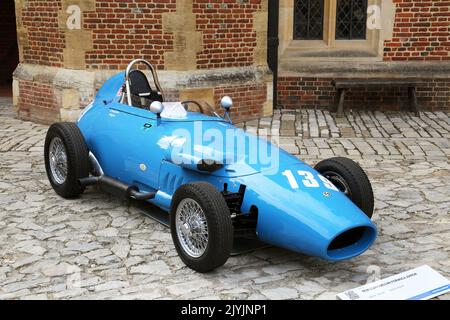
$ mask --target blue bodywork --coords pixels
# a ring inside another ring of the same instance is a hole
[[[149,111],[119,103],[121,88],[124,82],[124,73],[120,73],[107,81],[99,91],[95,100],[82,114],[78,123],[90,151],[95,155],[105,174],[127,184],[136,186],[143,192],[157,191],[156,197],[148,201],[169,212],[173,194],[182,185],[190,182],[201,181],[209,182],[222,192],[226,183],[230,192],[238,192],[240,186],[245,184],[246,188],[241,209],[243,213],[250,212],[253,206],[258,209],[257,234],[262,241],[301,253],[333,261],[348,259],[363,253],[371,246],[377,236],[377,229],[368,217],[340,191],[327,187],[325,179],[316,171],[295,157],[263,140],[235,127],[221,118],[188,111],[186,118],[178,119],[158,119],[156,115]],[[197,145],[195,141],[188,141],[191,145],[191,152],[174,152],[174,141],[186,142],[186,138],[176,132],[186,132],[193,135],[195,130],[207,131],[216,130],[224,135],[232,133],[227,139],[243,139],[247,146],[240,150],[236,149],[215,150],[212,146]],[[233,157],[234,161],[213,172],[200,172],[193,166],[177,164],[175,160],[184,158],[201,159],[205,148],[213,159]],[[257,148],[265,147],[278,153],[276,162],[263,164],[252,162],[249,155]],[[363,231],[359,240],[346,246],[335,248],[330,246],[333,240],[344,233],[355,228]],[[319,185],[310,185],[303,183],[300,176],[296,176],[298,187],[294,187],[285,174],[287,170],[294,173],[300,171],[309,173]]]

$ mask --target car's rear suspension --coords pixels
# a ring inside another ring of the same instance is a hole
[[[234,215],[239,215],[241,212],[241,208],[246,188],[246,186],[244,185],[240,185],[239,192],[235,193],[228,191],[228,185],[226,182],[224,185],[224,190],[221,192],[224,197],[231,214]]]

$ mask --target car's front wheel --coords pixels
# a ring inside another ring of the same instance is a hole
[[[329,180],[341,191],[347,195],[350,199],[355,204],[370,218],[372,217],[374,209],[374,197],[371,184],[367,175],[361,167],[357,163],[350,159],[341,157],[333,158],[322,161],[315,166],[315,169]]]
[[[78,182],[79,179],[89,176],[89,152],[81,132],[75,123],[56,123],[51,126],[48,131],[46,136],[44,152],[45,156],[45,166],[48,178],[55,192],[64,198],[70,199],[78,196],[85,190]]]
[[[172,200],[170,215],[171,234],[177,251],[179,255],[185,264],[192,269],[203,273],[211,271],[225,263],[231,253],[233,241],[233,228],[230,213],[224,198],[211,184],[200,182],[182,185],[175,193]]]

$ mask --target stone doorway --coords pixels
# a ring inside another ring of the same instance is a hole
[[[17,40],[16,24],[15,7],[14,0],[2,0],[0,4],[0,97],[8,97],[12,96],[12,75],[19,62],[19,56]]]

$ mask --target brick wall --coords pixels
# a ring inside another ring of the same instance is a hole
[[[95,0],[95,11],[83,10],[82,29],[92,31],[93,39],[93,49],[86,52],[86,69],[123,69],[131,59],[138,57],[144,57],[156,65],[158,69],[164,69],[164,53],[174,51],[173,33],[163,31],[163,14],[176,11],[176,0],[154,0],[150,1],[136,0]],[[204,48],[197,55],[197,69],[251,66],[253,62],[253,51],[257,43],[257,38],[253,23],[253,14],[261,8],[261,0],[244,1],[226,0],[193,0],[193,9],[196,19],[196,30],[202,33]],[[63,9],[61,0],[29,0],[23,10],[23,26],[27,28],[28,42],[24,49],[24,62],[35,64],[59,67],[63,67],[63,50],[66,46],[64,31],[59,28],[59,11]]]
[[[261,116],[262,108],[267,99],[267,90],[265,84],[251,84],[249,85],[245,85],[215,88],[214,93],[214,97],[215,105],[218,106],[221,98],[226,95],[233,97],[233,107],[231,115],[233,120],[245,120],[257,118]]]
[[[446,0],[393,0],[396,6],[396,11],[393,38],[385,43],[384,58],[387,61],[396,61],[435,60],[441,61],[446,60],[450,60],[450,1]]]
[[[18,57],[17,38],[15,16],[14,0],[3,0],[0,4],[0,78],[0,84],[4,81],[11,79],[14,70],[18,62]]]
[[[59,120],[59,108],[54,93],[54,88],[50,85],[41,84],[36,82],[24,81],[23,80],[19,82],[19,89],[21,93],[19,99],[20,108],[18,111],[18,116],[23,119],[47,123],[51,123]]]
[[[164,64],[164,53],[173,50],[173,34],[163,32],[162,21],[162,13],[176,11],[176,0],[154,0],[150,1],[136,0],[96,0],[96,11],[83,11],[83,29],[92,30],[94,49],[86,53],[87,64],[89,69],[121,69],[132,57],[143,56],[152,61],[162,70]],[[202,33],[204,49],[197,55],[197,65],[198,69],[248,66],[253,64],[253,52],[256,46],[256,34],[253,28],[253,14],[261,8],[261,0],[244,1],[228,0],[193,0],[193,6],[198,30]],[[421,60],[450,60],[450,0],[393,0],[397,7],[395,21],[393,38],[385,43],[384,59],[388,61]],[[23,23],[28,33],[28,44],[24,49],[24,58],[27,63],[61,67],[65,40],[64,33],[58,26],[58,11],[62,9],[62,0],[28,0],[23,12]],[[6,6],[10,0],[1,3]]]
[[[332,79],[323,78],[319,79],[318,78],[294,77],[278,77],[278,106],[285,108],[312,107],[323,107],[331,105],[331,101],[333,101],[335,93],[335,90],[331,83]]]
[[[102,1],[96,0],[96,11],[84,12],[84,29],[93,30],[93,50],[86,52],[87,69],[124,69],[129,62],[138,57],[144,57],[155,65],[159,70],[164,68],[164,52],[173,50],[173,35],[163,33],[162,28],[162,14],[166,12],[172,12],[176,10],[176,0],[131,1],[115,0]]]
[[[280,77],[278,85],[278,105],[283,108],[312,108],[321,107],[328,108],[334,105],[334,101],[336,94],[336,90],[331,83],[333,79],[327,78],[310,78],[288,77]],[[393,88],[384,87],[382,88],[357,89],[347,90],[345,98],[345,108],[388,110],[407,110],[408,106],[408,94],[407,89],[392,87]],[[417,89],[418,102],[422,109],[433,111],[450,111],[450,80],[429,79],[426,83]]]
[[[205,69],[251,67],[258,58],[257,45],[261,40],[261,25],[264,25],[262,0],[189,0],[185,1],[175,0],[97,0],[92,2],[77,0],[29,0],[17,2],[22,13],[20,30],[25,34],[22,48],[24,67],[17,75],[18,87],[15,97],[15,105],[21,118],[48,123],[60,120],[64,115],[60,111],[60,103],[66,89],[77,90],[84,100],[95,94],[97,87],[88,81],[74,80],[74,84],[63,82],[53,86],[54,69],[39,68],[35,72],[31,66],[49,66],[74,70],[74,76],[85,72],[88,78],[93,74],[82,70],[95,71],[101,77],[106,74],[105,70],[124,70],[130,61],[136,58],[144,58],[150,61],[160,70],[176,70],[187,73],[191,70],[202,69],[195,74],[202,82],[202,89],[211,92],[217,105],[222,96],[227,94],[234,98],[233,119],[251,119],[262,115],[267,101],[267,79],[262,79],[256,69],[230,71],[234,74],[226,82],[215,75],[208,74]],[[71,30],[66,27],[67,12],[66,7],[70,4],[79,5],[82,11],[81,30]],[[183,83],[178,89],[178,82],[168,76],[169,87],[165,88],[175,100],[182,90],[191,89]],[[75,114],[80,110],[76,102],[67,114]],[[28,70],[36,76],[34,82],[29,82]],[[208,79],[202,79],[203,71]],[[190,61],[180,61],[187,57]],[[209,94],[206,98],[213,99]]]
[[[197,56],[198,69],[250,66],[253,64],[253,51],[257,43],[256,34],[253,28],[253,15],[256,11],[261,9],[261,1],[209,0],[195,0],[193,10],[196,15],[197,30],[202,32],[204,48]]]
[[[23,26],[27,29],[28,39],[27,44],[24,48],[24,62],[41,65],[60,67],[63,65],[63,49],[65,46],[65,40],[63,31],[59,27],[58,11],[61,10],[61,0],[29,0],[23,10],[22,16]]]
[[[96,12],[84,12],[84,29],[93,30],[93,42],[94,50],[86,52],[86,61],[89,69],[123,69],[130,60],[136,57],[144,57],[156,65],[158,69],[164,69],[164,53],[173,51],[173,33],[163,32],[162,13],[176,11],[176,0],[130,1],[115,0],[105,1],[96,0]],[[257,43],[256,34],[253,28],[253,13],[261,9],[261,1],[238,2],[233,0],[221,1],[193,0],[193,11],[196,17],[196,30],[202,32],[204,50],[197,54],[197,69],[236,67],[248,66],[253,64],[253,51]]]

